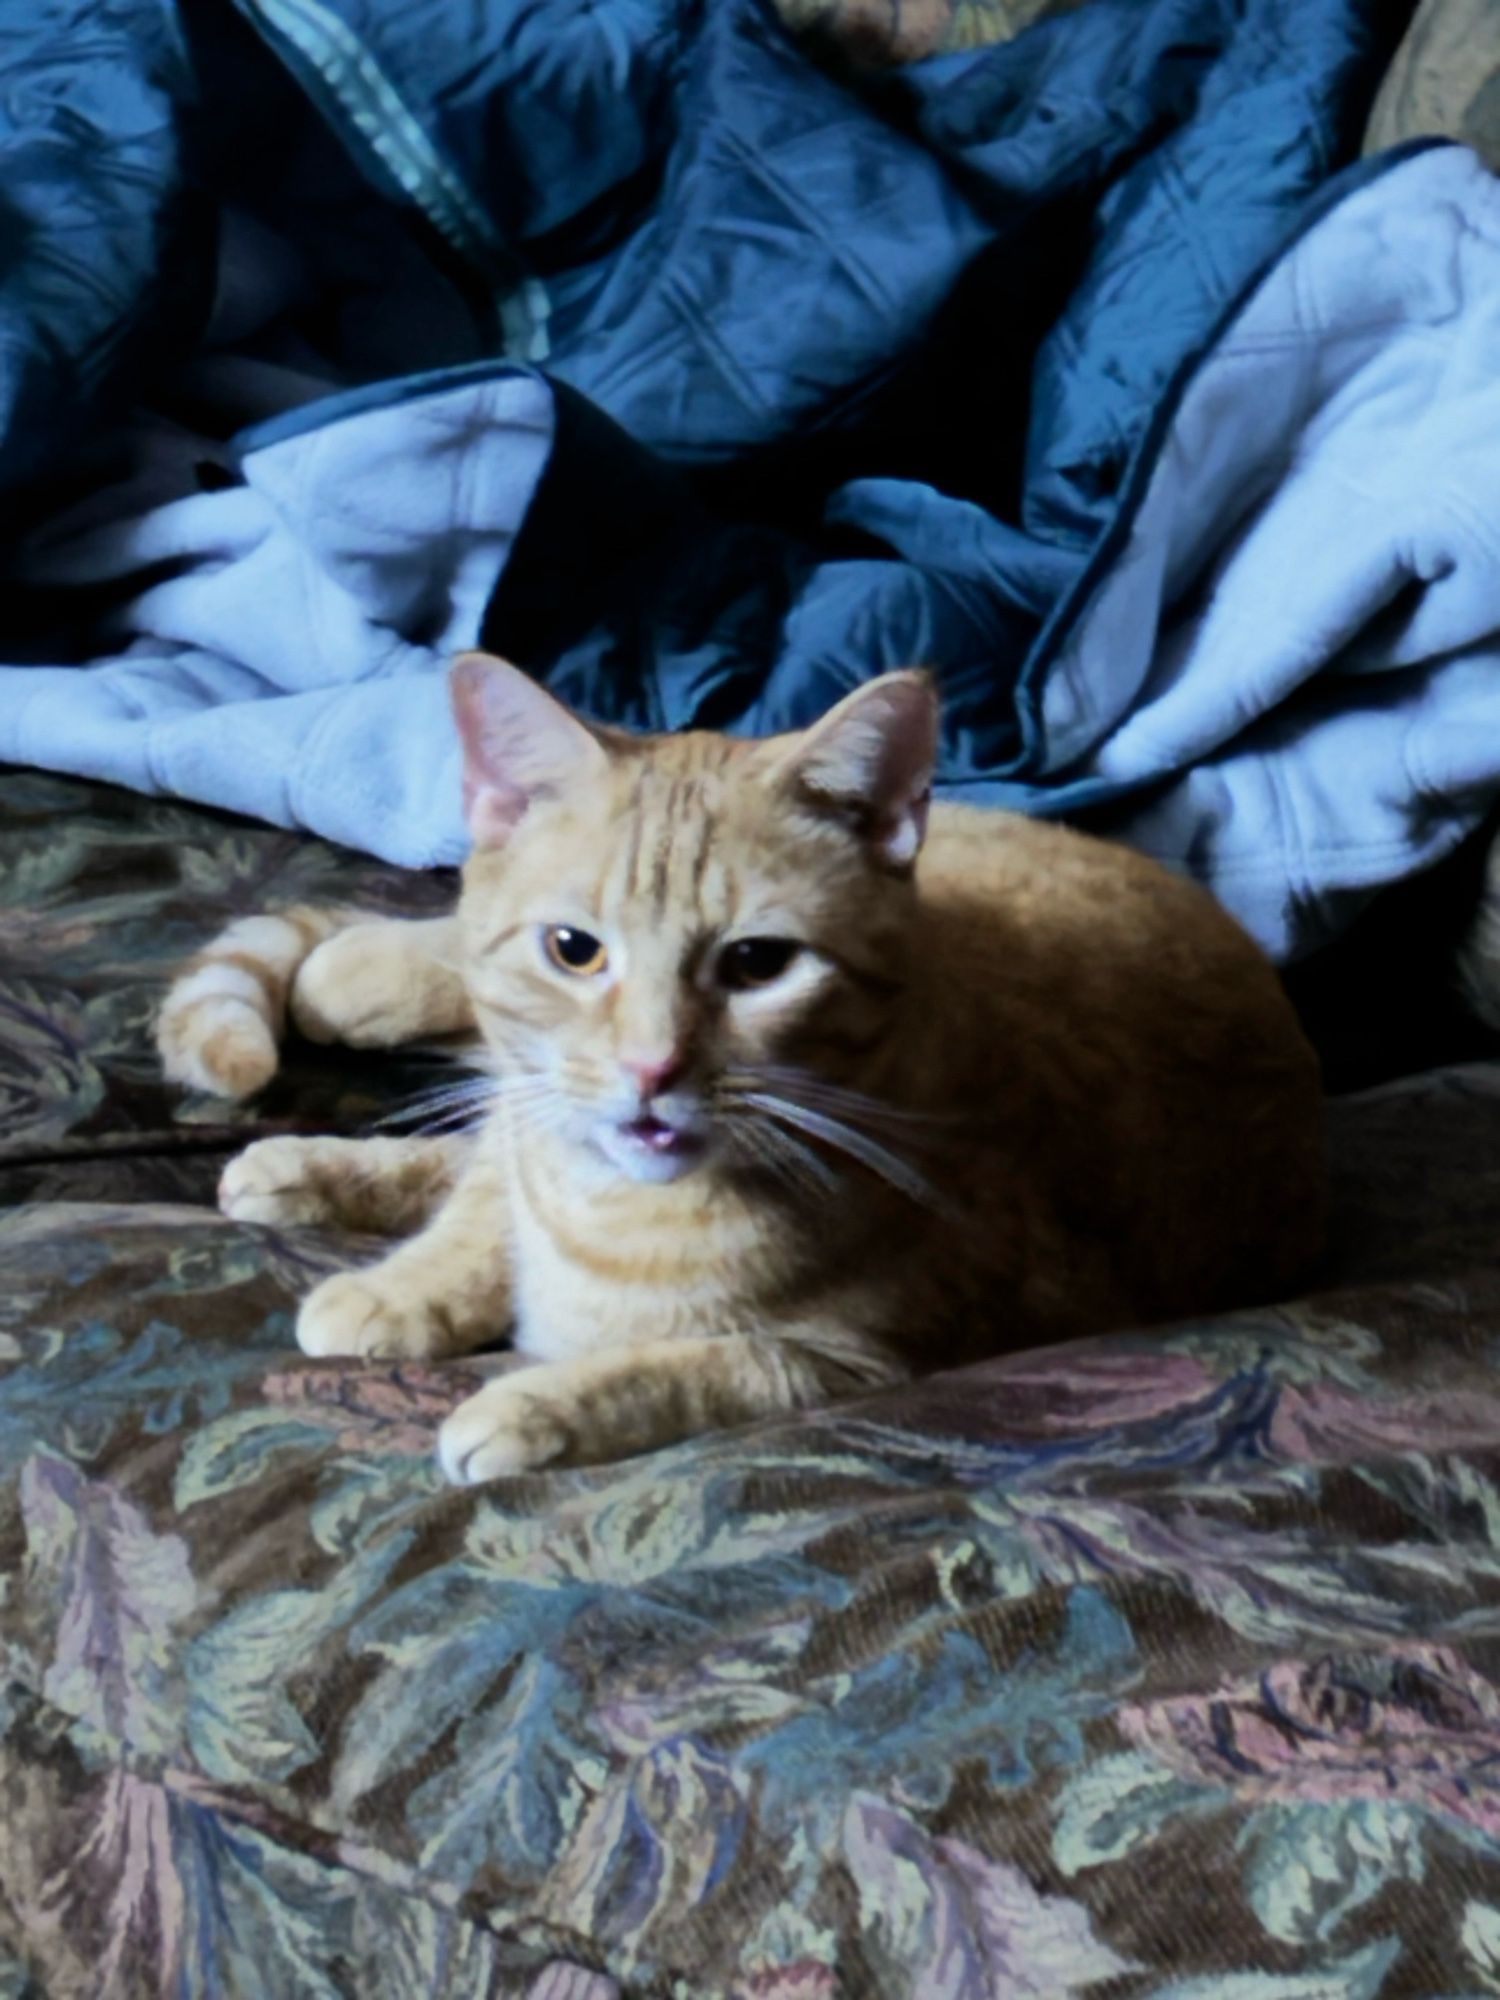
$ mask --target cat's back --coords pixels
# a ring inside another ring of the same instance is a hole
[[[925,927],[914,1016],[943,1023],[930,1038],[933,1089],[999,1107],[1010,1130],[1024,1134],[1029,1178],[1063,1192],[1088,1227],[1128,1239],[1128,1289],[1157,1316],[1280,1289],[1305,1268],[1320,1239],[1322,1207],[1321,1084],[1318,1065],[1272,963],[1204,889],[1130,850],[1061,827],[995,812],[944,805],[934,810],[920,878]]]
[[[989,809],[942,804],[934,807],[919,877],[931,948],[947,974],[969,984],[994,979],[1005,989],[1034,978],[1086,1000],[1093,993],[1117,1003],[1120,992],[1202,987],[1206,999],[1227,982],[1226,1004],[1269,998],[1280,1014],[1280,981],[1259,947],[1203,888],[1133,850],[1057,824]]]

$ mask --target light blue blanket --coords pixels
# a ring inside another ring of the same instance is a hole
[[[1341,203],[1273,269],[1193,379],[1169,426],[1123,546],[1110,553],[1046,679],[1041,708],[1050,772],[1131,792],[1102,822],[1128,840],[1201,876],[1276,956],[1288,957],[1325,938],[1374,889],[1447,853],[1500,796],[1500,183],[1466,150],[1440,147],[1410,158]],[[1145,801],[1133,788],[1168,774]]]
[[[1030,686],[1033,769],[1024,781],[954,782],[954,794],[1080,816],[1200,875],[1275,955],[1289,958],[1330,934],[1372,889],[1442,855],[1500,793],[1500,187],[1468,152],[1444,146],[1397,161],[1344,196],[1266,275],[1140,448],[1121,511],[1039,640]],[[129,481],[53,522],[23,553],[26,579],[73,586],[150,580],[136,595],[127,589],[91,635],[96,664],[0,668],[0,757],[217,804],[418,867],[458,860],[464,849],[454,740],[441,674],[448,655],[481,639],[487,608],[550,463],[556,402],[547,378],[522,366],[485,365],[315,403],[241,441],[244,483],[144,511]],[[837,506],[878,534],[887,484],[866,480],[844,487]],[[959,591],[969,551],[954,538],[950,568]],[[627,517],[633,494],[621,487],[610,499]],[[991,527],[974,509],[976,549]]]

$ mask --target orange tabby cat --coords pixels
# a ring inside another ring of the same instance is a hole
[[[1293,1284],[1320,1240],[1321,1172],[1316,1064],[1268,962],[1205,893],[1136,855],[1046,823],[928,802],[936,742],[935,693],[923,674],[895,673],[859,689],[807,732],[756,742],[705,734],[642,738],[585,726],[517,669],[471,654],[453,670],[474,846],[455,919],[402,924],[300,912],[235,925],[172,990],[160,1034],[171,1075],[239,1093],[267,1079],[284,1010],[313,1036],[379,1044],[477,1025],[483,1039],[483,1120],[472,1137],[261,1141],[227,1169],[221,1204],[242,1219],[418,1231],[374,1267],[330,1277],[302,1305],[297,1339],[310,1355],[453,1356],[504,1334],[535,1365],[498,1378],[457,1408],[440,1435],[442,1464],[460,1481],[619,1456],[1015,1347],[1245,1303]]]

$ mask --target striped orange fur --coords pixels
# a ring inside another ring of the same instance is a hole
[[[701,733],[641,739],[586,727],[517,670],[471,655],[453,673],[474,845],[455,918],[411,925],[300,911],[231,928],[169,996],[161,1037],[174,1076],[233,1088],[270,1073],[283,1022],[366,1043],[476,1030],[476,1078],[448,1103],[477,1110],[474,1131],[450,1139],[261,1142],[230,1167],[221,1197],[229,1211],[259,1221],[333,1220],[408,1234],[378,1266],[331,1277],[303,1303],[297,1337],[314,1354],[448,1355],[509,1336],[531,1366],[497,1379],[453,1413],[440,1444],[450,1475],[468,1480],[651,1448],[708,1427],[772,1415],[1007,1348],[1248,1302],[1294,1284],[1318,1245],[1322,1213],[1318,1070],[1269,963],[1207,895],[1137,855],[1048,824],[929,802],[936,704],[925,675],[887,675],[802,734],[755,742]]]

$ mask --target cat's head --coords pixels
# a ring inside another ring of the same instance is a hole
[[[454,666],[451,689],[465,752],[466,811],[474,841],[461,903],[469,984],[501,1077],[525,1123],[577,1146],[581,1160],[639,1181],[669,1181],[711,1162],[785,1168],[821,1120],[847,1121],[861,1077],[883,1047],[908,975],[914,912],[913,870],[923,838],[936,743],[936,697],[925,674],[900,672],[866,684],[805,732],[754,741],[703,733],[639,738],[586,725],[515,667],[472,653]]]

